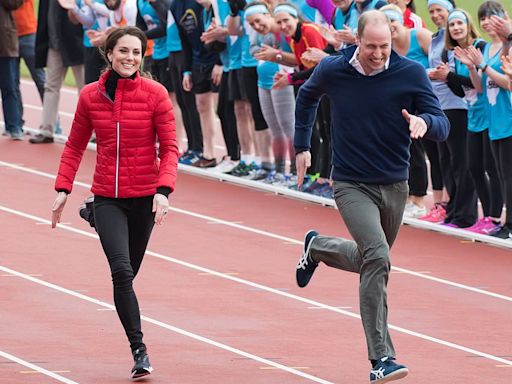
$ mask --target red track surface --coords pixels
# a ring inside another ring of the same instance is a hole
[[[312,227],[325,234],[349,236],[336,210],[180,173],[176,191],[171,198],[172,211],[163,227],[155,228],[145,261],[135,284],[145,321],[142,326],[155,370],[148,383],[259,383],[305,383],[310,382],[367,383],[369,370],[364,337],[358,314],[358,276],[321,266],[307,289],[296,288],[293,269],[302,249],[303,232]],[[110,278],[106,260],[92,230],[77,216],[77,206],[89,193],[87,187],[77,186],[69,199],[63,218],[64,227],[51,231],[47,222],[54,197],[53,180],[46,176],[55,174],[62,145],[34,146],[1,138],[0,143],[0,283],[1,299],[0,383],[56,383],[60,381],[27,368],[6,357],[5,352],[78,383],[126,383],[131,364],[129,349],[116,313],[107,307],[112,303]],[[403,227],[392,253],[394,267],[389,284],[390,323],[399,361],[408,365],[411,374],[400,383],[447,383],[510,384],[512,361],[510,326],[512,318],[512,259],[509,251],[407,227]],[[94,153],[87,152],[76,180],[90,184],[94,165]],[[26,108],[26,125],[37,127],[39,112]],[[24,86],[25,104],[39,104],[32,88]],[[66,95],[60,108],[72,114],[75,98]],[[295,367],[295,372],[287,372],[281,366]],[[281,367],[270,367],[269,362],[278,363]],[[313,377],[301,377],[300,371]]]

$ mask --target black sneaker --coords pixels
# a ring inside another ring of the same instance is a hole
[[[380,384],[404,378],[408,373],[408,369],[404,365],[400,365],[395,363],[393,358],[387,356],[377,360],[375,365],[370,372],[370,383],[375,384]]]
[[[512,238],[512,232],[510,228],[506,225],[503,225],[498,231],[490,235],[493,237],[504,239],[508,239]]]
[[[299,287],[305,287],[309,282],[314,272],[318,265],[318,262],[316,262],[310,257],[309,253],[312,242],[312,240],[320,234],[315,230],[311,230],[306,233],[304,243],[304,252],[299,261],[296,268],[296,277],[297,283]]]
[[[149,358],[147,354],[145,349],[141,348],[133,351],[133,356],[135,364],[132,369],[131,374],[132,379],[137,379],[150,374],[153,370],[153,369],[149,361]]]

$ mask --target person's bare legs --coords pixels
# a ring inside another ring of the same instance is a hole
[[[216,117],[214,109],[214,101],[212,92],[205,92],[207,93],[196,94],[196,103],[200,118],[203,137],[203,158],[210,159],[214,158],[214,135],[216,123]]]

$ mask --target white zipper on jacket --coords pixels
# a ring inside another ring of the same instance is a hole
[[[116,125],[117,130],[116,145],[116,166],[115,187],[115,198],[118,198],[119,180],[119,166],[120,138],[120,127],[119,120]]]

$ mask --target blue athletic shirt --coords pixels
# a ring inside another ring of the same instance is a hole
[[[512,136],[512,105],[511,92],[498,86],[493,80],[484,73],[483,80],[488,103],[489,121],[489,137],[492,141],[506,138]],[[501,67],[501,48],[493,57],[489,57],[489,51],[491,44],[487,44],[484,50],[483,57],[483,62],[496,71],[503,74]]]
[[[231,36],[227,35],[226,38],[226,49],[219,54],[220,60],[222,63],[223,68],[221,69],[225,72],[229,72],[231,59],[230,58],[231,50],[233,49],[231,46]],[[219,8],[219,20],[217,20],[217,24],[225,27],[227,22],[227,18],[229,15],[229,5],[227,0],[218,0],[217,4]],[[240,62],[240,67],[242,64]],[[241,55],[240,60],[241,62]]]
[[[358,24],[359,19],[362,13],[371,10],[378,9],[387,4],[384,0],[368,0],[362,4],[362,10],[361,13],[355,5],[355,0],[350,8],[346,23],[353,33],[357,32]]]
[[[333,27],[337,30],[343,30],[348,18],[349,18],[352,10],[355,6],[355,2],[352,2],[345,14],[340,8],[336,8],[334,16],[333,25]]]
[[[463,109],[467,109],[467,104],[462,98],[455,95],[449,88],[445,82],[441,81],[431,81],[433,90],[439,100],[443,110]],[[446,33],[445,28],[441,28],[437,33],[433,35],[431,44],[430,44],[428,57],[429,59],[429,68],[436,68],[442,61],[442,52],[444,48],[445,34]],[[455,69],[454,56],[452,51],[448,51],[448,54],[450,70],[454,71]]]
[[[244,12],[239,13],[243,31],[241,38],[241,63],[242,67],[257,67],[257,60],[251,55],[250,50],[251,41],[256,41],[257,37],[257,33],[249,24],[245,19]],[[248,4],[253,2],[255,0],[246,1]]]
[[[406,57],[419,63],[426,69],[429,67],[428,56],[423,50],[420,45],[418,41],[417,34],[417,30],[412,29],[410,35],[410,46],[408,51]]]
[[[144,21],[146,25],[148,30],[155,28],[162,23],[158,17],[154,9],[151,5],[149,1],[145,0],[137,0],[138,4],[138,8],[140,15]],[[167,37],[162,37],[154,39],[153,60],[161,60],[166,58],[169,56],[169,52],[167,49]]]
[[[268,90],[272,88],[274,81],[274,75],[281,69],[281,65],[274,62],[260,60],[257,67],[258,81],[258,87]],[[264,36],[258,34],[257,43],[258,46],[265,44],[277,49],[280,49],[284,52],[292,52],[291,48],[282,35],[277,35],[277,36],[273,33],[269,33]],[[254,53],[254,46],[253,51]]]
[[[84,33],[83,34],[83,42],[84,46],[89,48],[93,47],[92,43],[91,43],[89,38],[85,32],[89,30],[103,30],[110,25],[109,18],[108,16],[99,15],[92,10],[95,19],[94,23],[91,27],[87,28],[84,25],[83,29]],[[84,0],[78,0],[77,5],[80,8],[86,6]],[[100,4],[104,4],[103,0],[95,0],[93,1]],[[102,24],[100,27],[100,23]]]
[[[478,93],[476,89],[463,86],[465,97],[468,107],[468,131],[477,133],[485,131],[489,127],[488,110],[488,104],[486,95],[484,91]],[[455,61],[456,69],[456,73],[462,76],[470,77],[469,68],[456,59]],[[476,46],[481,40],[476,40],[473,45]]]
[[[167,18],[166,44],[166,47],[169,52],[179,52],[183,49],[179,33],[179,30],[175,20],[172,12],[168,9]]]

